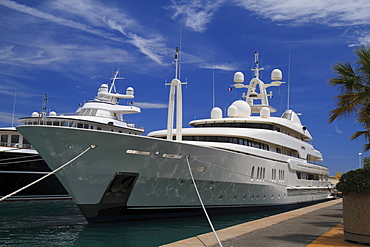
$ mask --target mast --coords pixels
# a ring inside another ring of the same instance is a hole
[[[122,77],[118,77],[119,71],[120,70],[116,70],[114,73],[114,75],[112,79],[111,77],[112,82],[111,80],[111,85],[109,91],[109,93],[112,93],[113,90],[113,93],[116,93],[115,82],[116,80],[121,79],[126,79]]]
[[[269,108],[271,112],[276,112],[277,110],[269,105],[268,97],[272,97],[272,92],[267,93],[266,88],[273,86],[280,86],[283,82],[279,81],[282,79],[282,74],[280,70],[276,69],[272,71],[271,78],[272,82],[268,84],[264,83],[259,77],[259,71],[265,68],[259,68],[259,62],[258,57],[259,53],[255,52],[255,66],[252,70],[255,77],[250,80],[249,85],[243,85],[244,79],[244,75],[240,72],[236,72],[234,79],[235,84],[230,86],[237,88],[248,88],[247,93],[243,93],[243,97],[247,103],[251,106],[252,113],[259,113],[262,108],[265,107]],[[254,100],[261,100],[261,104],[257,105],[254,104]],[[259,92],[257,92],[257,87],[258,85]]]
[[[167,140],[172,140],[173,138],[173,129],[175,110],[174,111],[175,101],[175,94],[176,96],[176,138],[177,142],[182,140],[182,91],[181,84],[186,84],[180,81],[179,75],[180,71],[179,66],[179,55],[178,48],[176,48],[175,59],[176,64],[175,69],[175,77],[171,82],[170,84],[165,84],[167,85],[171,85],[170,90],[168,109],[167,133]]]

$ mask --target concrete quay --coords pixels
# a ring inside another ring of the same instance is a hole
[[[311,247],[350,246],[364,246],[362,245],[347,241],[343,239],[342,212],[342,199],[336,199],[283,213],[223,229],[216,232],[223,246],[224,247],[246,247],[251,246],[296,247],[307,246]],[[163,247],[214,247],[219,246],[214,234],[211,232],[206,234],[201,235],[162,246]]]

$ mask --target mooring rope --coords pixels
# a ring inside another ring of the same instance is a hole
[[[196,192],[202,207],[207,219],[212,230],[220,246],[221,247],[223,247],[219,238],[216,232],[210,219],[206,210],[203,202],[200,195],[199,191],[198,191],[196,183],[192,172],[191,169],[189,161],[189,155],[187,155],[186,158],[187,164],[191,177]]]
[[[95,145],[90,145],[89,147],[79,154],[69,161],[58,168],[42,177],[31,183],[23,187],[12,193],[5,196],[0,199],[0,202],[16,194],[33,185],[50,176],[51,175],[55,174],[58,171],[62,169],[80,157],[84,154],[91,149],[93,149],[97,146]]]

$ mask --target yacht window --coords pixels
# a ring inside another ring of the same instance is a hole
[[[54,121],[53,124],[53,126],[59,126],[60,121],[59,123],[59,121]]]
[[[251,128],[264,129],[275,130],[276,128],[275,126],[270,124],[252,123],[208,123],[204,124],[201,124],[193,126],[197,128],[212,127],[219,127],[236,128]]]
[[[251,180],[253,180],[254,176],[254,172],[255,168],[253,165],[251,172]]]
[[[6,146],[8,142],[8,135],[1,135],[1,145],[2,145]]]
[[[217,141],[220,142],[228,142],[229,138],[228,140],[228,137],[217,137]]]
[[[74,127],[72,128],[76,127],[76,123],[74,122],[69,122],[69,127]]]
[[[238,143],[238,138],[230,138],[229,141],[231,143],[239,144]]]
[[[249,146],[249,140],[248,139],[244,139],[244,144],[245,146]]]
[[[83,124],[83,128],[85,129],[89,129],[89,125],[87,124]]]
[[[19,143],[19,135],[11,135],[11,143],[14,144]]]
[[[52,121],[48,121],[47,120],[46,125],[52,125]]]
[[[82,123],[78,123],[77,126],[77,128],[83,128],[83,124]]]

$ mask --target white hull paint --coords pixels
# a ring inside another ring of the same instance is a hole
[[[293,204],[321,200],[329,198],[328,181],[301,180],[297,178],[296,170],[287,161],[295,158],[280,154],[280,159],[267,158],[271,152],[267,151],[265,157],[251,153],[245,154],[185,143],[119,133],[103,132],[59,127],[41,126],[19,126],[19,131],[26,136],[35,146],[38,151],[53,170],[69,161],[91,145],[96,145],[96,149],[91,149],[84,155],[56,174],[59,179],[77,204],[83,209],[83,205],[102,205],[103,197],[116,174],[120,173],[137,175],[136,181],[128,200],[123,206],[132,209],[148,208],[157,209],[168,209],[182,207],[200,207],[199,199],[197,198],[187,165],[188,159],[204,204],[208,207],[245,207]],[[272,169],[284,171],[284,179],[272,180]],[[265,179],[258,179],[256,171],[260,168],[265,174]],[[310,169],[314,170],[320,167],[297,160]],[[98,216],[83,212],[87,218]],[[256,170],[252,178],[252,169]]]
[[[282,71],[273,69],[271,76],[272,83],[264,83],[259,77],[258,54],[255,54],[256,65],[253,70],[255,74],[248,85],[243,84],[244,76],[242,72],[235,72],[233,88],[248,90],[242,94],[243,100],[236,100],[227,109],[227,117],[223,116],[221,108],[215,106],[211,112],[211,118],[194,120],[188,124],[195,128],[182,128],[182,104],[181,83],[178,73],[178,55],[176,51],[176,76],[171,83],[167,129],[149,133],[148,136],[138,136],[144,132],[136,127],[129,131],[125,123],[119,128],[113,128],[113,120],[105,124],[103,119],[99,125],[90,123],[85,117],[108,116],[114,119],[125,113],[137,113],[141,110],[118,106],[118,98],[133,98],[133,88],[128,88],[126,95],[114,94],[107,90],[108,86],[103,84],[99,90],[97,100],[86,103],[72,124],[55,114],[41,119],[34,117],[21,119],[26,125],[17,128],[28,139],[53,170],[63,165],[69,165],[60,170],[56,175],[89,221],[104,221],[182,216],[201,211],[201,205],[194,186],[197,186],[205,206],[214,211],[233,211],[237,209],[273,207],[326,200],[330,195],[328,178],[329,172],[326,167],[308,162],[323,161],[321,153],[310,144],[312,137],[295,112],[287,109],[280,118],[271,116],[277,110],[269,105],[268,97],[272,96],[271,92],[267,93],[266,88],[282,85]],[[104,112],[99,108],[104,101]],[[176,118],[176,129],[172,128]],[[70,165],[68,162],[78,156]]]

